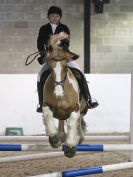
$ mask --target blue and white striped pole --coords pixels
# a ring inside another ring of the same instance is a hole
[[[45,151],[47,146],[48,148],[49,146],[50,145],[39,144],[41,145],[33,144],[0,144],[0,151],[38,151],[36,150],[41,151]]]
[[[76,151],[87,151],[85,152],[90,151],[97,152],[114,151],[132,151],[133,149],[133,144],[104,144],[106,145],[100,144],[99,145],[93,144],[95,145],[91,144],[92,145],[86,144],[80,144],[82,145],[77,145],[76,147]],[[48,148],[49,146],[50,145],[38,144],[0,144],[0,151],[38,151],[36,150],[41,151],[45,151],[47,146]],[[64,151],[65,146],[64,144],[61,148],[62,151]]]
[[[21,144],[0,144],[0,151],[22,151],[22,149],[23,149]]]
[[[89,168],[84,168],[72,170],[65,171],[56,173],[48,174],[40,175],[34,177],[74,177],[87,175],[96,174],[112,171],[127,169],[129,169],[133,168],[133,162],[124,162],[126,163],[121,163],[109,165],[95,167]]]
[[[74,170],[71,170],[62,172],[62,177],[72,177],[81,176],[95,174],[103,173],[105,172],[118,170],[127,169],[133,168],[133,162],[125,162],[127,163],[122,163],[109,165],[101,166],[90,168],[86,168]]]
[[[132,151],[133,149],[133,144],[104,144],[106,145],[101,144],[97,145],[98,144],[91,144],[93,145],[89,144],[81,144],[76,146],[76,151],[93,151],[98,152],[113,151],[125,151],[123,150],[128,151]],[[65,145],[64,146],[63,144],[62,149],[64,152]]]

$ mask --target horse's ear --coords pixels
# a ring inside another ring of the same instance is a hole
[[[76,54],[69,51],[67,51],[65,55],[68,62],[70,61],[77,60],[79,57],[80,56]]]

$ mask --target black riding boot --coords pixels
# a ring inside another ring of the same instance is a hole
[[[40,113],[42,113],[42,109],[43,99],[43,87],[45,83],[45,82],[47,79],[50,73],[50,70],[45,71],[43,74],[42,74],[40,78],[40,82],[37,82],[37,89],[38,93],[39,103],[36,111]]]
[[[41,85],[41,82],[37,82],[37,87],[38,95],[39,103],[36,111],[41,113],[42,111],[43,95],[43,89]]]
[[[70,68],[71,72],[72,71],[78,82],[81,90],[81,94],[82,94],[87,104],[89,109],[92,109],[98,106],[99,105],[97,101],[96,100],[92,100],[90,92],[88,86],[86,79],[83,73],[79,70],[75,68]]]

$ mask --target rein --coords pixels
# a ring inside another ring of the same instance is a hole
[[[40,52],[38,51],[34,53],[31,54],[27,58],[25,62],[25,66],[27,66],[32,63],[36,59],[38,55],[40,55]],[[34,58],[31,61],[28,62],[29,59],[31,56],[35,55]],[[36,55],[35,54],[36,54]]]

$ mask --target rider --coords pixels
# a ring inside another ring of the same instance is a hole
[[[47,17],[49,21],[50,22],[42,26],[41,27],[39,31],[37,42],[37,47],[40,52],[41,57],[38,58],[38,61],[41,65],[45,63],[45,53],[48,42],[50,35],[52,35],[57,34],[61,32],[65,32],[69,35],[70,35],[70,31],[68,27],[60,22],[60,20],[62,16],[62,11],[60,7],[55,6],[51,6],[48,10]],[[84,97],[87,103],[89,110],[98,106],[98,104],[96,100],[92,100],[89,90],[87,82],[84,75],[81,71],[77,64],[73,61],[72,61],[68,63],[68,65],[69,67],[73,73],[73,74],[78,71],[78,72],[80,75],[80,82],[78,79],[78,82],[80,86],[82,94]],[[48,65],[46,63],[42,68],[38,75],[37,87],[39,100],[39,104],[37,110],[37,112],[42,112],[43,94],[43,85],[47,78],[50,73],[50,70]],[[68,48],[69,46],[69,42],[68,40],[66,41],[62,41],[62,43],[63,47]],[[42,84],[42,80],[43,78],[43,82]]]

